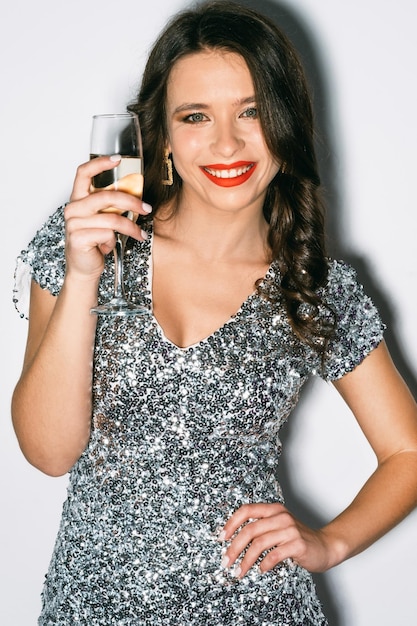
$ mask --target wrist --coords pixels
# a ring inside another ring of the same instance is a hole
[[[65,277],[60,294],[60,301],[69,302],[74,301],[77,307],[80,311],[86,308],[89,310],[97,304],[97,295],[100,276],[96,277],[88,277],[74,273],[68,272]]]
[[[319,531],[323,540],[327,557],[327,561],[325,569],[326,571],[338,565],[350,557],[348,544],[346,540],[333,532],[331,528],[326,526]]]

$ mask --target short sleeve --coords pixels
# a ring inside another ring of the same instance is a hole
[[[362,285],[358,282],[355,270],[346,263],[339,261],[330,261],[328,280],[326,287],[321,295],[334,312],[336,316],[336,331],[328,346],[322,376],[327,380],[336,380],[352,370],[381,342],[385,328],[378,311],[371,299],[365,293]]]
[[[29,315],[29,296],[31,279],[35,280],[43,289],[47,289],[52,295],[58,295],[64,279],[65,269],[65,228],[63,207],[61,207],[51,215],[41,228],[37,232],[27,247],[21,252],[16,261],[13,300],[15,306],[21,317],[27,319]]]

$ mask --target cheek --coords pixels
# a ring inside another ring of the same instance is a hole
[[[279,171],[280,165],[274,158],[270,153],[262,138],[260,138],[258,144],[258,154],[263,154],[263,158],[265,165],[265,172],[268,177],[272,180]]]
[[[174,133],[171,137],[170,145],[173,156],[184,161],[190,161],[195,156],[199,154],[204,147],[208,145],[208,142],[204,140],[201,133],[196,133],[195,130],[186,128],[181,130],[181,132]]]
[[[182,133],[180,137],[171,138],[170,147],[172,155],[172,159],[177,172],[181,178],[186,179],[192,170],[201,163],[202,150],[204,149],[204,143],[192,133]]]

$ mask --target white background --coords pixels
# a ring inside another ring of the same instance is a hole
[[[20,452],[10,422],[10,396],[21,369],[27,325],[15,312],[12,302],[14,259],[51,211],[67,199],[77,164],[87,159],[91,115],[119,110],[134,96],[149,46],[168,17],[186,3],[179,0],[117,0],[40,0],[9,3],[0,23],[1,105],[0,204],[3,222],[1,281],[1,336],[2,376],[0,422],[0,623],[4,626],[34,626],[39,612],[41,588],[58,525],[67,478],[48,478],[27,464]],[[416,186],[417,107],[415,26],[417,15],[415,0],[349,0],[294,0],[286,4],[259,0],[255,5],[276,15],[304,57],[312,85],[321,140],[320,152],[322,177],[327,188],[332,252],[353,262],[369,293],[374,297],[390,330],[386,338],[400,370],[416,394],[417,357],[416,300]],[[321,523],[347,505],[375,463],[354,420],[330,385],[317,381],[310,385],[285,431],[286,451],[282,479],[288,491],[288,503],[303,519]],[[417,549],[416,512],[366,552],[316,579],[332,626],[387,626],[416,623],[415,597]]]

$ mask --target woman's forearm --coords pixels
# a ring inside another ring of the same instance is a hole
[[[29,462],[49,475],[61,475],[67,472],[78,458],[87,444],[90,432],[91,408],[92,368],[96,319],[89,311],[96,302],[97,285],[87,282],[66,280],[60,295],[56,301],[45,331],[36,330],[36,313],[33,323],[35,328],[29,331],[28,351],[22,374],[13,394],[12,405],[13,424],[22,450]],[[47,297],[40,294],[38,299]],[[31,331],[34,337],[31,344]],[[42,337],[37,336],[42,332]]]
[[[396,525],[417,506],[417,450],[404,450],[383,461],[372,475],[346,510],[321,530],[324,538],[328,544],[331,557],[329,568],[334,566],[361,552]]]

